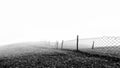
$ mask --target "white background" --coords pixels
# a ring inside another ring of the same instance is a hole
[[[8,44],[13,43],[19,42],[34,41],[54,41],[58,40],[59,41],[64,40],[68,40],[75,39],[77,34],[81,37],[80,38],[98,37],[105,36],[120,36],[120,1],[118,0],[0,0],[0,45]]]

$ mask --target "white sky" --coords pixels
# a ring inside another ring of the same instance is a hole
[[[98,37],[103,36],[120,36],[120,0],[0,0],[0,43],[1,45],[6,44],[19,42],[34,41],[41,41],[48,40],[53,41],[60,40],[58,41],[64,40],[68,40],[75,39],[77,34],[81,37],[80,38]]]

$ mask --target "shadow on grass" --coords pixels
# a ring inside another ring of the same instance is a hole
[[[112,56],[99,54],[95,54],[82,51],[78,50],[79,51],[75,50],[63,49],[62,50],[76,52],[74,53],[82,54],[89,57],[94,57],[103,59],[114,62],[120,62],[120,58]]]
[[[97,54],[93,54],[85,52],[78,50],[80,51],[72,50],[74,52],[79,53],[85,55],[89,57],[95,57],[108,60],[114,62],[120,62],[120,58],[112,56],[106,55]],[[71,51],[70,49],[69,51]]]

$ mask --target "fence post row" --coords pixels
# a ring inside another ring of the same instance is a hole
[[[77,35],[77,44],[76,44],[77,46],[76,49],[77,47],[76,51],[78,51],[79,39],[79,35]]]

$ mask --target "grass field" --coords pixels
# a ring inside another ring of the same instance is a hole
[[[61,50],[49,48],[43,47],[34,46],[30,45],[32,46],[28,45],[30,46],[15,46],[5,47],[0,49],[1,50],[0,55],[1,56],[0,61],[0,68],[119,68],[120,66],[120,61],[115,61],[110,59],[114,59],[112,58],[106,58],[98,56],[96,56],[94,55],[81,52],[77,52],[72,50]]]
[[[93,54],[97,54],[109,56],[114,57],[120,58],[120,46],[110,46],[108,47],[97,47],[93,49],[88,48],[84,49],[80,49],[81,51]]]

